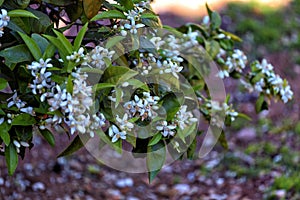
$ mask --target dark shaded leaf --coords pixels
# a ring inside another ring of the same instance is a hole
[[[164,144],[164,142],[160,142],[155,145],[152,146],[148,146],[147,155],[147,166],[148,170],[149,182],[151,182],[156,176],[160,170],[163,166],[165,162],[166,156],[166,148]]]
[[[18,163],[18,155],[16,150],[14,144],[11,143],[8,147],[5,148],[5,157],[8,170],[8,174],[12,176],[15,171],[17,167]]]
[[[7,122],[3,122],[0,126],[0,136],[3,141],[7,147],[10,143],[10,138],[9,131],[11,128],[11,124],[10,126]]]
[[[94,17],[98,12],[99,11],[101,6],[103,2],[103,0],[83,0],[83,5],[84,11],[88,19],[90,19]]]
[[[58,155],[58,157],[62,157],[65,156],[70,155],[82,148],[84,145],[80,137],[77,135],[68,147],[62,152]]]
[[[93,21],[105,19],[126,19],[126,16],[121,12],[117,10],[110,10],[108,11],[104,11],[98,14],[91,19],[91,21]]]
[[[36,121],[34,117],[29,114],[26,113],[20,114],[13,119],[12,122],[13,127],[14,125],[25,126],[30,126],[36,123]]]
[[[55,146],[55,139],[53,135],[49,130],[45,129],[46,130],[40,130],[41,135],[42,135],[47,142],[53,147]]]

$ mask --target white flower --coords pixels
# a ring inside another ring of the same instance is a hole
[[[131,21],[131,24],[124,24],[124,28],[128,29],[133,34],[137,34],[137,29],[144,27],[145,27],[145,24],[135,24],[135,21]]]
[[[289,85],[285,87],[280,90],[280,92],[281,98],[284,103],[286,103],[293,98],[293,93]]]
[[[132,131],[130,130],[134,127],[133,123],[129,122],[128,121],[128,115],[126,112],[121,120],[117,114],[116,119],[117,121],[121,130],[128,131]]]
[[[188,126],[186,125],[191,125],[193,123],[198,121],[198,119],[193,117],[193,116],[192,112],[188,111],[187,110],[187,105],[182,105],[180,109],[176,114],[175,117],[175,121],[178,125],[181,130],[185,129]]]
[[[254,87],[256,91],[261,92],[262,92],[264,87],[265,87],[265,82],[263,78],[261,79],[259,80],[261,81],[256,82]]]
[[[176,125],[172,124],[168,125],[167,121],[163,121],[158,125],[157,124],[156,129],[159,131],[161,131],[161,134],[165,137],[169,136],[173,136],[175,135],[175,131],[172,130],[176,129]]]
[[[81,46],[80,48],[77,53],[76,51],[71,54],[70,56],[66,56],[66,59],[71,61],[75,61],[75,63],[79,63],[81,60],[82,59],[85,57],[84,50],[83,46],[82,48]]]
[[[220,70],[217,75],[219,78],[224,79],[225,77],[229,77],[229,72],[225,69],[221,70]]]
[[[88,55],[87,53],[86,59],[84,64],[83,62],[83,66],[85,64],[95,68],[102,69],[106,66],[104,59],[109,59],[110,61],[115,53],[115,51],[110,51],[107,49],[100,46],[96,46]]]
[[[6,100],[9,101],[7,107],[9,108],[13,106],[14,105],[19,109],[24,107],[26,104],[26,102],[24,102],[20,99],[19,98],[17,95],[17,92],[15,92],[13,96]]]
[[[10,17],[7,15],[7,11],[5,9],[1,9],[0,20],[0,27],[4,27],[7,26],[9,21],[10,21]]]
[[[35,116],[35,111],[34,113],[33,107],[27,107],[25,108],[21,108],[20,111],[31,115],[34,116]]]
[[[25,147],[29,147],[30,145],[26,142],[23,141],[19,142],[15,140],[13,140],[13,143],[16,148],[17,153],[20,153],[20,150],[21,146]]]
[[[183,67],[181,66],[177,66],[179,65],[175,62],[170,61],[172,60],[168,60],[163,61],[163,66],[166,68],[162,71],[165,73],[172,73],[172,75],[178,79],[179,77],[177,73],[181,72],[183,69]]]
[[[109,136],[112,137],[112,141],[113,143],[118,141],[119,138],[120,140],[120,138],[124,140],[126,139],[126,132],[122,131],[118,131],[120,130],[114,125],[112,125],[109,129]]]
[[[266,61],[266,59],[263,59],[261,63],[262,64],[258,64],[255,66],[259,69],[261,69],[262,73],[267,74],[265,75],[270,76],[274,73],[273,70],[273,66]]]

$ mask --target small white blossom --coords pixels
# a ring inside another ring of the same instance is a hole
[[[135,21],[132,21],[131,24],[126,23],[125,25],[124,23],[124,28],[130,30],[131,33],[133,34],[137,34],[137,29],[144,27],[145,27],[145,24],[140,24],[142,23],[138,24],[135,24]]]
[[[112,60],[112,58],[115,53],[115,51],[110,51],[107,49],[100,46],[96,46],[89,54],[87,54],[85,61],[86,62],[82,64],[85,65],[86,65],[103,70],[106,65],[104,59]]]
[[[181,130],[184,130],[187,126],[192,124],[193,123],[197,122],[199,120],[196,118],[194,118],[192,112],[188,111],[187,110],[187,105],[182,105],[184,106],[181,106],[180,110],[176,113],[175,117],[175,121],[178,125]]]
[[[134,127],[133,123],[129,122],[128,119],[128,115],[129,114],[125,113],[122,119],[121,119],[117,114],[116,119],[121,130],[126,131],[132,131],[130,130]]]
[[[285,87],[280,90],[280,92],[281,98],[284,103],[286,103],[293,98],[293,93],[289,85]]]
[[[83,47],[79,47],[81,48],[77,51],[79,52],[73,52],[70,56],[66,56],[66,59],[71,61],[75,61],[75,63],[79,63],[85,56],[84,52],[84,48]]]
[[[174,128],[175,129],[176,129],[176,125],[172,124],[168,124],[167,121],[163,121],[158,125],[157,124],[156,129],[159,131],[161,131],[161,134],[165,137],[170,136],[174,136],[175,134]]]
[[[15,105],[18,109],[20,109],[24,107],[25,107],[26,103],[27,102],[23,102],[17,95],[17,92],[15,92],[13,96],[8,99],[7,98],[8,103],[7,107],[9,108]]]
[[[273,75],[273,68],[274,68],[271,64],[266,61],[266,59],[263,59],[261,63],[262,64],[258,64],[255,66],[259,69],[261,69],[261,72],[267,75],[267,76],[271,76],[272,73]]]
[[[4,27],[7,26],[10,20],[10,17],[6,14],[8,14],[7,11],[8,10],[2,9],[1,8],[0,21],[0,27]]]
[[[113,143],[118,141],[118,139],[122,139],[125,140],[126,138],[126,132],[122,131],[118,131],[120,130],[114,125],[112,125],[109,129],[109,136],[112,137],[112,141]]]

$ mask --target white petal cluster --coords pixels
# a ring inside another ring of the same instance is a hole
[[[175,123],[178,125],[181,130],[183,130],[188,126],[198,121],[198,119],[194,117],[191,111],[187,111],[187,105],[182,105],[179,111],[176,113],[175,118]]]
[[[163,121],[159,123],[156,127],[157,130],[161,132],[161,133],[164,137],[173,136],[174,136],[176,132],[175,130],[177,127],[176,125],[171,123],[170,125],[167,121]]]
[[[116,123],[118,124],[118,128],[116,125],[112,125],[109,129],[109,136],[112,137],[112,142],[115,142],[119,140],[117,139],[121,139],[125,140],[126,138],[127,132],[132,130],[134,128],[134,124],[128,121],[129,119],[129,117],[127,113],[126,112],[122,118],[120,118],[118,114],[116,117]]]
[[[112,137],[112,141],[113,143],[119,141],[117,140],[121,139],[125,140],[126,138],[126,132],[122,131],[119,130],[117,126],[113,125],[109,128],[109,136]]]
[[[175,78],[179,79],[179,77],[177,73],[181,72],[183,69],[183,67],[178,65],[178,63],[176,62],[171,61],[173,60],[167,59],[169,60],[164,60],[162,64],[160,65],[159,65],[161,69],[160,72],[160,74],[166,74],[171,73]]]
[[[204,106],[205,104],[206,109],[210,110],[210,114],[211,120],[212,125],[215,125],[221,128],[222,128],[224,123],[225,117],[229,117],[231,121],[234,121],[237,116],[238,116],[238,112],[235,111],[232,107],[232,105],[229,105],[225,102],[221,103],[217,101],[212,100],[208,100],[210,101],[205,102]],[[222,116],[222,115],[226,115],[223,117]]]
[[[141,119],[142,121],[148,118],[152,119],[157,115],[154,110],[157,110],[158,108],[157,104],[160,98],[157,96],[150,96],[152,95],[148,92],[143,92],[143,96],[141,97],[140,97],[137,95],[134,96],[134,100],[129,101],[124,104],[124,107],[130,118],[131,117],[141,117]]]
[[[133,34],[137,34],[137,29],[144,27],[145,27],[145,24],[141,23],[140,22],[141,18],[140,18],[142,13],[143,13],[145,9],[141,6],[140,7],[138,3],[134,8],[133,10],[129,10],[129,11],[124,13],[124,14],[127,18],[127,20],[122,20],[121,23],[122,24],[120,28],[121,28],[121,34],[124,36],[126,36],[128,31]]]
[[[113,56],[115,53],[115,51],[109,51],[109,50],[105,48],[100,46],[96,46],[92,51],[87,54],[85,59],[86,59],[83,65],[87,65],[93,68],[99,69],[103,70],[106,66],[107,67],[105,63],[105,59],[109,59],[111,61]]]
[[[268,63],[266,59],[263,59],[260,63],[256,61],[253,65],[253,71],[250,76],[257,76],[259,73],[262,77],[254,83],[253,84],[252,82],[253,86],[249,83],[243,80],[241,80],[242,85],[248,89],[250,91],[255,91],[269,95],[279,96],[284,103],[286,103],[293,98],[293,92],[287,81],[282,79],[279,75],[274,72],[274,68],[272,64]]]
[[[73,93],[68,93],[66,89],[63,89],[58,85],[52,88],[52,91],[48,93],[48,103],[50,106],[49,111],[54,111],[58,110],[62,113],[64,117],[64,121],[70,128],[71,135],[77,132],[83,134],[88,133],[92,138],[94,135],[96,130],[97,130],[104,126],[106,121],[104,115],[100,113],[98,114],[91,114],[90,110],[93,105],[92,92],[92,86],[88,86],[86,80],[88,76],[86,74],[82,74],[78,73],[73,73],[74,78],[75,77],[73,89]],[[53,118],[49,118],[47,122],[53,124],[62,122],[62,118],[60,116],[54,115]]]
[[[14,95],[8,99],[7,100],[8,102],[7,107],[9,108],[15,105],[18,109],[20,109],[24,107],[25,107],[26,103],[27,102],[22,101],[18,96],[17,92],[15,91]]]
[[[4,27],[8,26],[8,24],[10,20],[10,17],[6,14],[8,14],[7,11],[8,10],[2,9],[1,8],[0,19],[0,36],[1,38],[4,33]]]
[[[67,61],[68,60],[76,62],[74,63],[79,63],[81,61],[85,58],[84,49],[82,46],[78,51],[77,53],[76,51],[71,54],[72,55],[66,56]]]
[[[16,140],[13,140],[13,143],[16,148],[17,153],[20,153],[20,148],[23,147],[29,147],[30,146],[27,142],[21,141],[20,142]]]
[[[45,98],[47,95],[46,91],[49,89],[51,89],[55,84],[51,79],[51,77],[52,73],[46,70],[49,68],[51,68],[54,66],[50,63],[48,63],[52,60],[50,58],[45,61],[42,59],[39,60],[39,62],[33,61],[30,66],[29,64],[27,67],[31,72],[31,75],[34,77],[33,82],[34,83],[29,84],[29,88],[31,88],[33,94],[43,94],[40,98],[42,102],[46,99]]]

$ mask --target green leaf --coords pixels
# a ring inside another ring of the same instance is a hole
[[[64,45],[61,45],[61,43],[59,39],[52,36],[46,35],[42,35],[46,38],[58,49],[60,56],[64,61],[65,62],[67,62],[66,57],[67,55],[71,55],[68,52],[68,51]]]
[[[49,43],[49,44],[45,50],[43,55],[43,59],[46,60],[47,58],[51,58],[54,54],[56,50],[56,47],[51,43]],[[56,68],[51,68],[54,69]]]
[[[138,72],[130,69],[128,67],[118,66],[111,66],[107,68],[102,76],[104,81],[102,82],[109,82],[107,83],[117,84],[118,82],[122,82],[126,81],[130,79],[136,75],[138,74]]]
[[[79,49],[85,34],[87,30],[88,24],[87,22],[81,29],[75,39],[74,44],[74,49],[72,50],[77,51],[79,50]]]
[[[67,92],[72,94],[73,92],[73,85],[72,76],[70,75],[68,76],[67,87],[66,85]]]
[[[68,6],[74,4],[74,0],[58,0],[60,1],[56,0],[42,0],[43,2],[51,4],[58,6]]]
[[[156,144],[161,140],[162,136],[162,135],[160,132],[158,133],[157,134],[153,136],[153,138],[149,141],[148,146],[152,146]]]
[[[139,88],[143,89],[144,90],[149,92],[150,91],[148,85],[145,83],[144,83],[137,79],[131,79],[127,81],[126,81],[129,85],[133,86],[134,89]]]
[[[18,45],[11,47],[3,49],[5,50],[0,51],[0,56],[5,58],[5,63],[19,63],[27,61],[32,61],[33,58],[32,58],[31,54],[28,49],[26,45],[24,44],[20,44],[22,45]]]
[[[212,12],[211,17],[211,25],[212,29],[216,29],[220,27],[221,25],[221,21],[222,23],[220,15],[216,12]]]
[[[98,84],[94,86],[97,91],[100,90],[108,88],[112,88],[116,86],[115,84],[107,83],[98,83]]]
[[[83,0],[83,3],[84,11],[88,19],[90,19],[94,17],[98,12],[99,11],[101,6],[103,2],[103,0]]]
[[[256,102],[255,107],[256,112],[258,113],[262,111],[263,110],[268,110],[268,106],[264,98],[264,95],[260,95]]]
[[[104,11],[98,14],[91,19],[91,21],[93,21],[105,19],[126,19],[126,16],[121,12],[117,10],[110,10],[108,11]]]
[[[163,142],[160,142],[155,145],[151,146],[148,146],[147,153],[147,166],[149,173],[148,172],[149,178],[149,182],[152,182],[155,177],[163,166],[165,162],[166,158],[166,148]]]
[[[16,150],[14,144],[11,143],[8,147],[5,148],[5,157],[8,170],[9,175],[12,176],[14,173],[17,167],[18,163],[18,155]]]
[[[205,41],[205,48],[206,50],[212,58],[215,58],[220,51],[220,46],[218,42],[214,40],[210,40],[212,41]]]
[[[227,150],[228,150],[228,144],[226,139],[225,132],[222,130],[221,134],[218,140],[223,148]]]
[[[2,78],[0,78],[0,90],[2,90],[6,88],[7,87],[7,83],[6,79]]]
[[[42,135],[47,142],[53,147],[55,146],[55,139],[52,133],[47,129],[43,130],[40,130],[41,135]]]
[[[20,32],[18,32],[20,36],[21,36],[28,48],[31,53],[35,59],[36,60],[38,61],[41,57],[42,59],[42,54],[41,50],[35,41],[31,38],[25,34]]]
[[[41,49],[42,53],[45,53],[46,50],[49,44],[49,43],[45,38],[38,34],[35,34],[35,33],[31,35],[31,37],[36,43],[39,47]]]
[[[119,0],[117,1],[127,9],[125,10],[132,10],[134,8],[134,4],[133,4],[132,0]]]
[[[0,0],[0,6],[3,4],[4,0]]]
[[[105,46],[106,49],[109,49],[116,45],[118,43],[125,39],[127,37],[119,36],[113,36],[115,37],[110,37],[107,42]]]
[[[36,122],[35,118],[29,114],[25,113],[24,114],[20,114],[13,119],[12,121],[12,125],[26,126],[30,126],[35,124]]]
[[[169,121],[173,119],[175,115],[179,110],[181,106],[181,105],[178,98],[175,94],[171,93],[166,95],[165,95],[162,100],[163,100],[163,104],[162,105],[164,108],[167,114],[167,119],[165,120]]]
[[[67,51],[68,55],[72,54],[73,48],[70,42],[62,33],[58,31],[53,29],[54,33],[56,34],[58,38],[61,43],[61,45],[63,45]]]
[[[0,126],[0,136],[3,141],[7,147],[10,143],[10,138],[9,131],[11,128],[11,124],[10,126],[7,122],[3,122]]]
[[[197,145],[197,139],[195,138],[191,144],[189,146],[187,152],[187,158],[190,159],[194,159],[194,157]]]
[[[16,9],[17,10],[12,10],[8,12],[8,16],[13,17],[29,17],[39,19],[39,18],[32,13],[30,12],[29,11]]]
[[[80,136],[77,135],[68,147],[62,152],[58,155],[58,157],[62,157],[65,156],[70,155],[82,148],[84,145],[80,137]]]
[[[156,14],[152,13],[144,13],[139,17],[144,18],[153,19],[157,19],[158,17]]]

